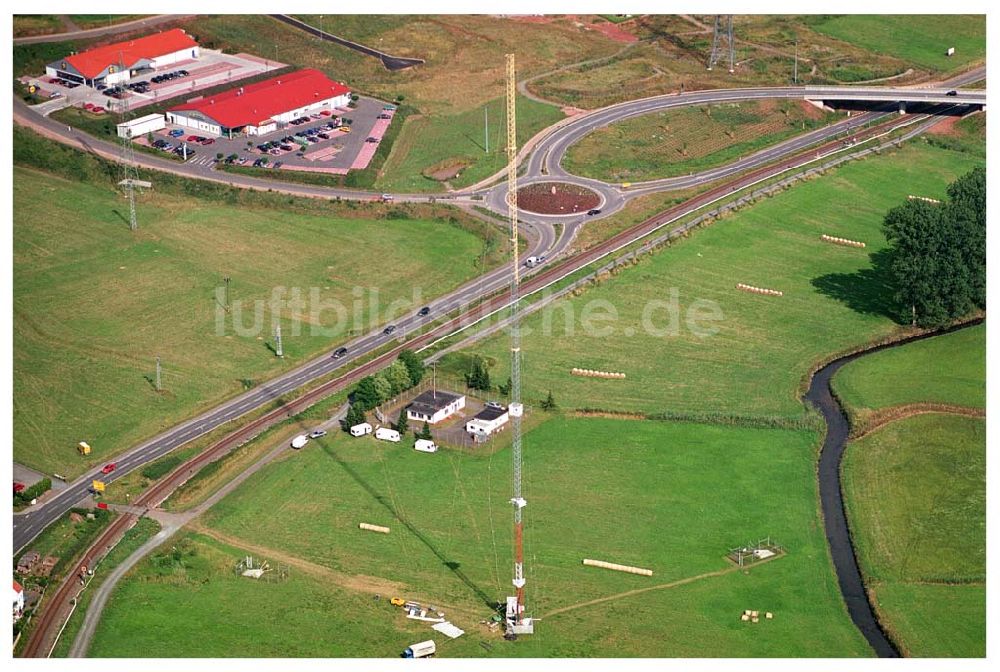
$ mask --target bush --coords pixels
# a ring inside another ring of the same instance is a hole
[[[13,502],[14,506],[23,506],[29,504],[33,498],[35,499],[51,489],[51,481],[48,477],[43,479],[18,493],[14,493]]]
[[[165,475],[181,464],[182,460],[179,456],[167,456],[148,465],[142,469],[141,473],[144,478],[151,480],[156,480]]]

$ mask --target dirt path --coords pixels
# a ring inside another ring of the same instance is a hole
[[[685,578],[662,584],[627,591],[559,608],[548,613],[543,618],[547,618],[573,610],[588,607],[653,591],[677,587],[705,579],[721,576],[732,573],[740,569],[736,564],[728,568]],[[767,563],[771,559],[763,561]]]

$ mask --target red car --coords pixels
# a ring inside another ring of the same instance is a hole
[[[109,463],[102,468],[102,474],[109,474],[116,469],[116,463]]]
[[[198,141],[199,137],[199,136],[194,135],[190,135],[187,139],[188,142],[194,142]]]
[[[200,142],[203,146],[207,146],[213,144],[214,144],[215,140],[211,138],[203,138]]]

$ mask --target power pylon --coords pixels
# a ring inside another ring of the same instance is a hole
[[[507,152],[508,164],[507,187],[507,202],[511,233],[512,267],[510,290],[511,372],[511,400],[508,409],[512,427],[513,496],[510,500],[514,507],[514,560],[513,583],[516,594],[507,598],[506,607],[506,636],[534,633],[532,618],[524,616],[525,606],[525,585],[523,535],[523,511],[526,501],[522,495],[521,470],[522,450],[521,423],[523,412],[523,405],[521,401],[521,360],[519,295],[520,271],[519,265],[516,147],[516,75],[514,54],[506,54],[506,75]]]
[[[733,34],[733,15],[716,15],[714,25],[712,48],[707,68],[710,72],[721,56],[722,42],[724,41],[728,50],[729,68],[729,72],[733,73],[735,69],[735,44]],[[723,29],[723,22],[725,22],[725,29]]]
[[[135,202],[135,191],[138,186],[138,177],[133,145],[132,144],[131,129],[126,127],[125,132],[121,134],[120,143],[120,164],[121,180],[118,184],[124,188],[124,194],[129,203],[129,228],[133,231],[137,230],[137,220]],[[120,102],[120,124],[126,124],[130,119],[129,94],[123,90]],[[124,62],[120,54],[119,65],[119,72],[124,71]]]

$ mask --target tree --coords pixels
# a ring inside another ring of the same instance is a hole
[[[399,414],[396,424],[396,429],[401,435],[406,433],[408,430],[408,420],[406,410],[405,408],[401,408]]]
[[[985,306],[985,171],[977,168],[948,187],[949,201],[943,204],[912,200],[889,211],[884,220],[883,231],[889,244],[889,270],[895,289],[895,297],[902,307],[901,320],[924,327],[939,326]]]
[[[408,349],[404,349],[399,355],[398,360],[404,364],[409,374],[412,385],[414,386],[420,383],[424,375],[425,369],[423,362],[417,354]]]
[[[365,412],[360,407],[355,404],[351,404],[343,420],[341,420],[341,426],[344,431],[349,431],[351,427],[366,421]]]
[[[502,383],[498,384],[498,391],[502,396],[509,397],[511,393],[512,389],[512,381],[509,376],[506,383]]]
[[[378,405],[381,401],[374,377],[370,376],[366,376],[359,381],[353,395],[352,405],[357,405],[363,411],[368,411]]]
[[[985,309],[986,305],[986,177],[985,168],[981,166],[974,169],[950,185],[948,191],[949,200],[948,212],[954,228],[953,235],[960,241],[964,267],[968,269],[972,293],[971,299],[977,307]]]
[[[408,370],[405,364],[398,359],[385,370],[384,375],[392,387],[392,394],[396,395],[410,388],[413,384]]]
[[[391,383],[386,379],[385,374],[381,373],[374,377],[374,381],[375,389],[378,396],[378,401],[376,405],[381,403],[393,397],[393,389]]]
[[[550,390],[546,399],[541,402],[541,408],[546,411],[552,411],[556,410],[557,406],[556,402],[553,395],[552,391]]]
[[[471,371],[466,376],[466,382],[469,388],[477,390],[489,391],[492,387],[488,370],[482,358],[477,356],[473,360]]]
[[[420,432],[416,436],[416,438],[421,439],[432,440],[432,436],[430,428],[428,422],[424,420],[423,426]]]

